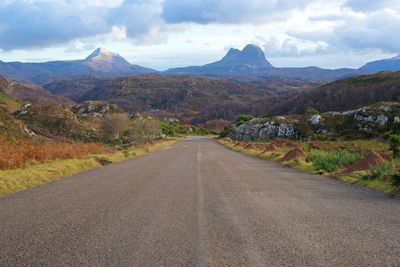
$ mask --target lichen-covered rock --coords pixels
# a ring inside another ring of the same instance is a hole
[[[397,133],[400,120],[400,102],[385,102],[375,104],[370,106],[342,112],[333,111],[310,116],[305,114],[303,115],[292,115],[268,118],[255,118],[234,130],[231,135],[232,139],[241,140],[266,140],[276,138],[282,138],[293,139],[297,138],[306,139],[320,138],[325,136],[334,137],[359,138],[365,138],[380,137],[386,134]]]
[[[116,105],[105,102],[95,101],[87,101],[85,102],[77,105],[72,108],[72,111],[78,115],[85,117],[87,116],[100,117],[104,116],[106,114],[122,113],[123,111],[121,108]]]
[[[270,122],[263,124],[259,124],[251,125],[245,124],[240,126],[231,134],[231,138],[236,140],[251,141],[255,141],[266,140],[279,137],[280,138],[295,138],[296,136],[294,125],[290,124],[283,123],[279,125],[276,125]]]
[[[379,115],[376,120],[377,123],[381,126],[382,126],[386,125],[388,121],[388,117],[387,117],[384,115]]]
[[[317,114],[316,114],[312,116],[311,117],[309,120],[309,122],[313,125],[318,125],[321,119],[321,115]]]

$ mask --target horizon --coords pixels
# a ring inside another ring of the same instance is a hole
[[[256,44],[262,48],[271,64],[276,67],[301,67],[314,66],[331,69],[342,68],[358,68],[370,61],[394,57],[400,54],[400,37],[395,34],[400,23],[400,3],[394,0],[372,1],[348,0],[333,1],[323,0],[309,1],[301,0],[293,2],[289,5],[286,1],[253,1],[233,0],[231,8],[223,1],[215,1],[212,6],[208,0],[197,1],[193,3],[174,0],[127,1],[117,0],[110,1],[100,0],[84,3],[74,0],[51,1],[45,0],[11,0],[0,3],[0,60],[6,62],[43,62],[57,60],[71,60],[84,59],[99,46],[119,54],[131,63],[161,71],[170,68],[201,65],[220,60],[232,47],[241,49],[248,43]],[[37,18],[26,24],[26,17]]]

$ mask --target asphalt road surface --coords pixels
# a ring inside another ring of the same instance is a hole
[[[211,139],[198,137],[188,139],[161,151],[132,160],[87,172],[42,186],[0,198],[0,266],[400,266],[400,201],[374,192],[319,176],[303,174],[275,163],[253,158],[228,150]]]

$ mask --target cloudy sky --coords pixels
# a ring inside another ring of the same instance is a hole
[[[75,0],[0,0],[0,61],[30,61],[34,62],[58,59],[75,59],[84,58],[97,47],[101,46],[120,54],[132,63],[162,70],[171,67],[202,64],[217,60],[223,56],[230,47],[242,48],[248,43],[253,43],[262,47],[271,63],[276,66],[308,66],[312,65],[329,68],[348,67],[358,67],[371,60],[390,57],[400,54],[400,0],[187,0],[93,0],[89,1]]]

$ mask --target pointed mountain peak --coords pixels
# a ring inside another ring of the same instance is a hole
[[[239,49],[231,48],[230,48],[228,52],[225,56],[224,59],[226,59],[238,56],[241,52]]]
[[[129,70],[132,66],[128,61],[118,54],[110,51],[104,48],[98,48],[84,60],[85,64],[91,67],[100,71],[108,72],[123,71]]]
[[[112,52],[104,48],[100,47],[99,47],[86,58],[86,60],[103,59],[112,58],[114,57],[118,57],[122,58],[119,54]]]

